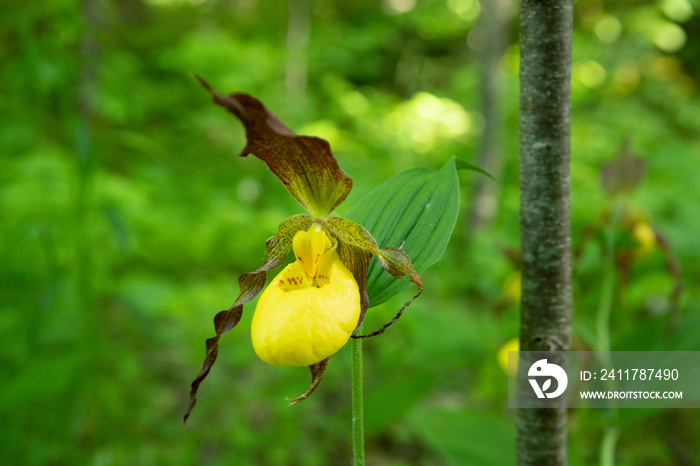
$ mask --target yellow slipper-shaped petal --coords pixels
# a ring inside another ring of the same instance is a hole
[[[255,352],[264,361],[272,365],[307,366],[322,361],[336,352],[345,344],[356,327],[360,317],[360,298],[358,286],[351,272],[343,265],[325,233],[312,226],[311,230],[298,232],[292,242],[297,261],[289,265],[272,280],[259,299],[252,322],[251,336]]]

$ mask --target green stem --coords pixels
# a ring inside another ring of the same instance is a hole
[[[365,466],[364,437],[363,393],[363,344],[362,339],[352,339],[352,420],[353,442],[353,466]],[[357,333],[361,333],[361,327]]]
[[[601,364],[611,368],[612,364],[609,354],[611,349],[610,332],[610,323],[614,298],[615,282],[615,236],[623,208],[615,203],[612,208],[611,223],[605,231],[606,244],[603,261],[602,280],[602,286],[596,322],[597,345],[596,349],[601,355]],[[614,466],[616,445],[619,435],[619,429],[617,423],[618,408],[615,403],[610,409],[610,418],[605,429],[604,436],[600,446],[599,456],[600,466]],[[616,382],[608,381],[607,384],[614,388]]]
[[[610,333],[610,322],[614,297],[615,279],[615,239],[616,233],[623,211],[623,206],[619,204],[614,203],[611,209],[611,215],[610,224],[605,231],[605,248],[603,254],[602,286],[596,321],[597,345],[596,350],[600,352],[607,352],[611,350]],[[609,361],[602,361],[606,363]]]
[[[614,293],[615,272],[613,260],[606,258],[603,265],[602,278],[602,287],[596,321],[597,351],[604,352],[610,351],[611,346],[610,339],[610,323]],[[603,361],[604,364],[609,361]]]
[[[603,440],[602,440],[600,452],[600,466],[615,466],[615,450],[619,431],[617,427],[611,427],[613,426],[606,428]]]
[[[602,273],[602,288],[597,317],[597,350],[601,356],[600,363],[605,367],[613,367],[609,352],[611,348],[610,337],[610,322],[614,292],[615,278],[614,259],[612,259],[614,252],[612,248],[608,248],[609,255],[605,260]],[[615,466],[615,452],[619,431],[617,424],[617,408],[614,404],[610,409],[610,419],[608,419],[599,453],[601,466]],[[615,382],[609,381],[605,384],[611,389],[615,387]],[[614,238],[612,231],[609,238]]]

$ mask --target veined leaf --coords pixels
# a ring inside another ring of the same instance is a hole
[[[500,181],[494,177],[489,173],[485,170],[475,165],[458,158],[455,159],[456,167],[459,170],[463,170],[474,171],[482,174],[487,176],[498,183]]]
[[[424,287],[420,275],[414,268],[408,255],[403,251],[394,247],[378,248],[377,243],[370,233],[362,226],[351,220],[339,217],[330,217],[324,223],[326,227],[333,237],[338,238],[339,252],[341,259],[352,272],[355,277],[359,287],[361,296],[361,313],[358,325],[359,327],[369,306],[369,301],[367,293],[367,274],[372,256],[376,256],[384,270],[394,277],[400,279],[406,278],[418,286],[418,293],[404,304],[393,319],[378,330],[366,335],[353,334],[351,338],[367,338],[381,334],[390,326],[399,320],[404,311],[422,292]]]
[[[348,213],[348,218],[364,226],[370,231],[381,248],[392,247],[399,248],[409,256],[416,271],[420,274],[431,265],[438,261],[444,252],[455,225],[459,208],[459,183],[456,170],[456,159],[452,158],[440,170],[436,171],[425,168],[414,168],[395,175],[383,183],[358,202]],[[369,300],[369,308],[382,303],[410,286],[410,281],[397,280],[386,271],[375,257],[369,267],[367,289]]]

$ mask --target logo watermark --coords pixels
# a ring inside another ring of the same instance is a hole
[[[547,359],[541,359],[531,365],[528,372],[528,379],[535,393],[538,398],[555,398],[564,393],[568,384],[568,378],[566,373],[562,367],[556,364],[547,362]],[[551,383],[553,379],[557,381],[557,388],[552,392],[547,392],[551,387]],[[542,386],[538,385],[537,377],[547,377],[543,382]]]
[[[509,408],[546,408],[550,407],[589,408],[700,408],[700,351],[632,352],[520,352],[509,352],[508,365],[521,370],[509,370]]]

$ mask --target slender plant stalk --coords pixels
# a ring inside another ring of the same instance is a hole
[[[363,339],[352,339],[351,345],[352,349],[352,420],[353,442],[353,466],[365,466],[364,437],[364,422],[363,399]],[[362,332],[360,326],[358,333]]]
[[[614,295],[615,272],[614,267],[614,252],[612,245],[615,231],[610,231],[609,236],[609,243],[604,260],[601,296],[597,316],[597,350],[601,356],[601,363],[607,367],[611,367],[612,363],[609,356],[610,346],[610,320]],[[619,430],[617,426],[617,407],[613,406],[610,413],[611,417],[606,426],[603,439],[600,446],[599,457],[601,466],[615,466],[615,453]],[[608,385],[615,383],[607,381]]]
[[[505,126],[502,108],[504,83],[501,59],[509,42],[510,21],[514,13],[509,0],[490,0],[482,3],[481,27],[488,33],[488,39],[481,56],[482,69],[480,86],[482,97],[481,107],[484,118],[484,130],[482,136],[482,144],[478,154],[479,166],[497,178],[501,176],[504,164],[503,135]],[[497,211],[498,199],[500,195],[500,185],[484,177],[477,177],[475,190],[470,215],[466,216],[465,232],[470,235],[470,230],[488,226],[492,221]]]
[[[614,265],[611,259],[605,258],[604,261],[601,281],[602,285],[600,300],[596,320],[596,350],[602,352],[610,351],[610,321],[612,309],[612,304],[614,293]]]
[[[617,442],[619,434],[619,430],[617,426],[611,425],[606,427],[600,449],[600,453],[599,457],[600,461],[600,466],[615,466],[615,454]]]
[[[601,446],[600,459],[600,466],[614,466],[615,462],[614,457],[619,432],[617,427],[610,427],[606,429]]]
[[[308,53],[310,33],[311,10],[309,0],[290,0],[288,6],[288,25],[286,42],[285,89],[288,102],[298,108],[304,108],[308,77]]]
[[[596,320],[596,336],[597,346],[596,350],[600,352],[602,359],[601,363],[609,368],[613,365],[608,354],[611,349],[610,332],[610,322],[614,298],[615,280],[615,236],[622,209],[619,205],[613,205],[611,222],[606,231],[606,241],[603,259],[602,286],[600,300]],[[617,424],[617,408],[614,404],[611,410],[611,419],[608,421],[600,447],[599,457],[601,466],[615,466],[615,454],[619,431]]]
[[[613,203],[611,211],[610,224],[605,231],[605,242],[603,254],[602,287],[596,321],[597,345],[596,350],[600,352],[609,352],[611,349],[610,338],[610,321],[614,296],[615,280],[615,239],[618,226],[624,209],[623,205],[617,203]]]

